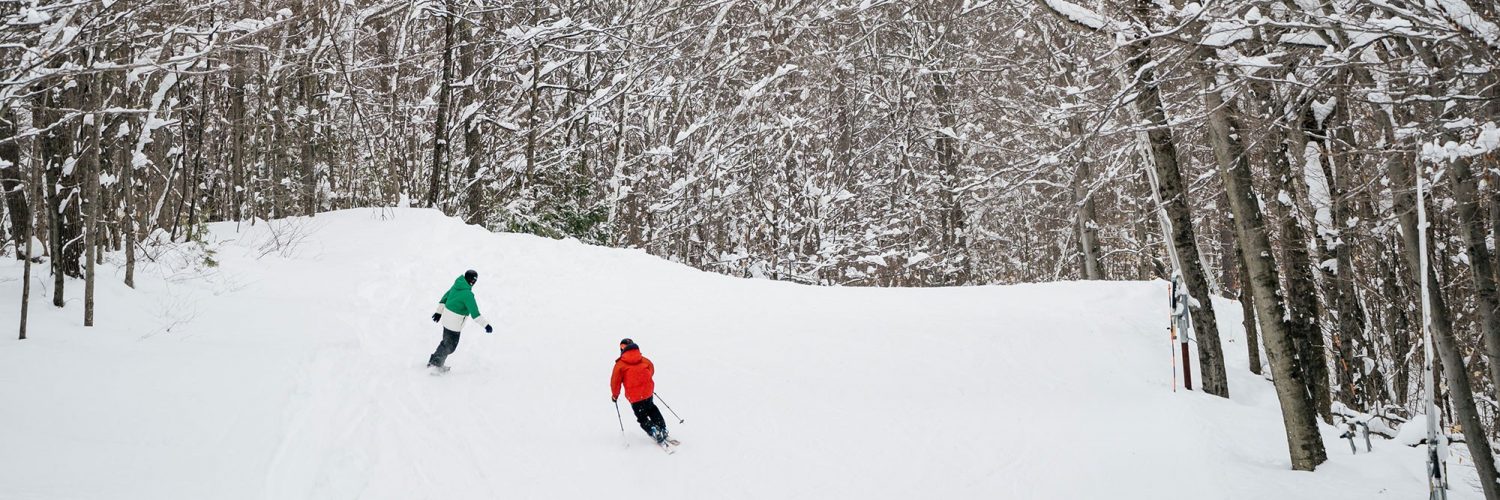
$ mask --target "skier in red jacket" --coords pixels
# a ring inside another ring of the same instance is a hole
[[[666,442],[669,438],[664,418],[653,401],[654,389],[654,366],[650,360],[641,355],[639,348],[630,338],[621,339],[620,346],[621,356],[616,360],[611,379],[612,401],[617,403],[622,387],[641,428],[659,444]]]

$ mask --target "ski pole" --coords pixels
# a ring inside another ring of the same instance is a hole
[[[626,435],[623,426],[623,419],[622,419],[617,400],[612,401],[616,410],[617,416],[617,421],[619,422],[621,434],[621,441],[625,448],[629,448],[630,444],[626,437]]]
[[[663,405],[667,407],[668,409],[675,417],[679,418],[679,422],[680,424],[685,422],[685,419],[683,419],[674,412],[676,411],[672,409],[669,404],[662,399],[657,393],[652,393],[657,399],[662,401]]]
[[[617,420],[619,423],[622,436],[624,435],[623,420],[619,409],[617,400],[613,402],[616,410],[617,416]]]

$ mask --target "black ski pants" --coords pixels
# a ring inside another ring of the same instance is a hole
[[[456,351],[460,338],[461,333],[443,328],[443,338],[436,350],[429,358],[429,366],[444,366],[445,361],[448,356]]]
[[[654,397],[649,397],[643,400],[631,403],[632,410],[634,413],[638,422],[643,430],[654,437],[653,428],[659,429],[664,436],[666,433],[666,424],[662,415],[658,408],[653,401]]]

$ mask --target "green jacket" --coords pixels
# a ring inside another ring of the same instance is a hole
[[[440,322],[445,329],[457,332],[461,330],[467,318],[472,317],[482,327],[490,324],[481,314],[469,283],[465,280],[463,276],[459,276],[451,287],[440,299],[437,312],[441,315]]]
[[[471,285],[460,275],[449,289],[438,302],[444,305],[447,309],[457,314],[477,318],[481,314],[473,296]]]

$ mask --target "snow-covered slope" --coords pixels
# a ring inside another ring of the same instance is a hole
[[[205,255],[182,251],[155,252],[157,262],[143,265],[138,291],[122,287],[118,266],[103,265],[97,328],[82,328],[81,283],[70,284],[68,308],[53,309],[44,273],[35,280],[30,341],[0,340],[0,498],[218,499],[721,498],[1332,499],[1419,498],[1426,490],[1420,451],[1377,439],[1373,454],[1351,455],[1332,427],[1325,430],[1332,459],[1316,473],[1291,472],[1271,384],[1247,372],[1237,306],[1220,304],[1234,398],[1230,401],[1172,389],[1162,283],[1073,283],[921,290],[816,288],[706,274],[633,251],[484,231],[427,210],[359,209],[257,225],[212,225],[215,267],[189,266]],[[633,337],[657,366],[657,391],[687,422],[667,416],[681,451],[669,456],[656,449],[632,421],[626,405],[623,436],[609,400],[608,377],[621,337]],[[469,268],[478,270],[477,302],[497,326],[493,335],[469,326],[445,376],[430,377],[422,365],[441,337],[428,316],[452,279]],[[0,325],[15,325],[21,267],[11,260],[0,265]],[[1455,463],[1456,498],[1474,498],[1472,472]]]

